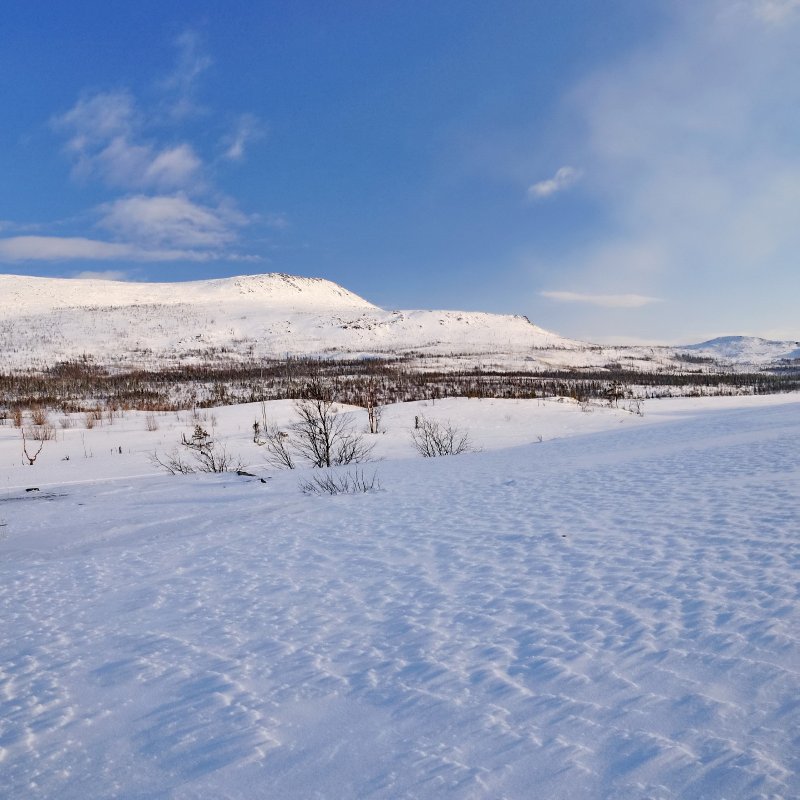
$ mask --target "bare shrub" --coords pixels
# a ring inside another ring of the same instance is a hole
[[[46,409],[39,407],[35,407],[31,409],[31,421],[34,426],[45,426],[49,421]]]
[[[152,411],[146,415],[145,420],[145,426],[147,431],[152,432],[157,431],[159,427],[158,422],[156,415]]]
[[[73,422],[72,418],[68,415],[63,415],[59,420],[59,426],[63,429],[69,429],[73,427]]]
[[[15,428],[21,428],[23,424],[23,413],[21,408],[18,407],[12,410],[12,421]]]
[[[348,417],[341,415],[335,401],[332,387],[325,385],[320,379],[314,379],[305,387],[303,398],[295,402],[295,410],[299,418],[284,431],[264,419],[261,439],[256,443],[267,448],[267,460],[274,466],[293,469],[298,458],[313,467],[322,468],[355,464],[370,460],[373,445],[365,443],[364,436],[354,430],[352,422]]]
[[[442,423],[424,417],[420,417],[415,420],[417,426],[411,432],[411,438],[417,452],[424,457],[435,457],[459,454],[473,450],[468,433],[455,426],[449,421]]]
[[[644,416],[643,405],[643,400],[639,398],[634,398],[629,402],[627,410],[632,413],[638,416]]]
[[[87,412],[84,416],[84,425],[86,429],[93,429],[97,420],[92,412]]]
[[[242,470],[243,464],[229,455],[224,445],[219,446],[213,439],[211,435],[198,424],[190,437],[182,435],[180,444],[191,457],[191,462],[184,459],[177,450],[162,457],[154,452],[150,458],[152,464],[165,470],[171,474],[213,473],[236,472]]]
[[[48,423],[47,424],[35,425],[28,428],[26,432],[24,428],[22,429],[26,434],[26,436],[34,441],[50,441],[56,439],[56,429],[52,424]]]
[[[279,468],[294,469],[296,465],[292,453],[288,433],[279,429],[276,424],[266,423],[256,443],[264,447],[267,453],[266,460],[273,466]]]
[[[149,461],[155,467],[160,468],[172,475],[181,474],[193,474],[197,471],[194,467],[183,460],[177,450],[173,450],[171,453],[161,456],[155,451],[149,455]]]
[[[368,477],[363,470],[357,469],[343,473],[337,473],[329,471],[314,475],[308,479],[301,481],[299,485],[303,493],[320,495],[357,494],[379,491],[381,486],[377,478],[377,472]]]
[[[291,426],[293,443],[299,455],[315,467],[329,467],[363,462],[369,459],[373,446],[365,444],[363,436],[354,431],[350,420],[340,414],[334,400],[332,387],[327,386],[320,380],[314,380],[307,385],[304,398],[296,402],[295,409],[300,419]]]

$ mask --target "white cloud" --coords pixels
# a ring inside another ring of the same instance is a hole
[[[178,51],[175,65],[171,73],[159,83],[160,88],[169,95],[169,101],[164,104],[168,114],[173,120],[178,121],[202,113],[203,109],[196,103],[197,84],[198,78],[213,64],[213,60],[203,49],[200,35],[196,31],[186,30],[174,40]]]
[[[102,216],[99,225],[122,239],[160,246],[200,248],[218,250],[234,242],[236,238],[236,229],[249,222],[245,216],[231,206],[209,207],[193,202],[183,194],[171,196],[152,196],[138,195],[120,199],[101,207]]]
[[[94,144],[108,142],[120,136],[129,137],[136,123],[135,103],[131,95],[127,91],[101,92],[81,97],[70,110],[52,120],[56,128],[68,130],[72,135],[68,142],[67,148],[80,154]]]
[[[97,178],[111,186],[132,189],[154,188],[162,190],[187,188],[198,182],[204,164],[189,143],[161,145],[142,136],[143,116],[137,109],[133,99],[127,92],[101,93],[83,96],[69,111],[52,120],[53,127],[68,134],[66,151],[74,160],[73,175],[80,179]]]
[[[239,161],[243,159],[246,146],[252,142],[262,138],[266,135],[266,128],[253,114],[244,114],[240,117],[232,134],[223,139],[224,152],[223,157],[230,160]]]
[[[560,302],[586,304],[606,308],[638,308],[659,302],[659,298],[635,294],[589,294],[565,291],[543,291],[539,294],[546,298]]]
[[[559,168],[553,177],[545,180],[540,181],[530,186],[527,191],[528,198],[543,199],[568,188],[575,184],[582,176],[582,172],[579,170],[570,166],[564,166]]]
[[[162,101],[143,108],[127,90],[84,93],[70,109],[50,121],[53,128],[65,137],[65,151],[72,161],[73,177],[96,180],[125,194],[94,209],[97,225],[106,236],[24,236],[37,228],[0,224],[7,237],[0,239],[0,260],[125,260],[136,261],[213,260],[261,260],[255,256],[235,252],[240,229],[257,218],[244,216],[231,200],[214,191],[209,184],[203,159],[191,143],[174,139],[172,123],[179,123],[193,105],[198,79],[213,62],[202,50],[199,35],[189,30],[177,38],[178,56],[174,70],[159,85]],[[226,142],[225,158],[242,160],[248,144],[265,133],[256,116],[244,114],[238,120],[235,130]],[[282,228],[287,224],[282,215],[271,215],[263,222],[270,227]],[[86,222],[86,215],[69,219],[70,225]]]
[[[143,177],[143,184],[166,188],[185,186],[190,183],[201,170],[202,162],[189,144],[182,144],[175,147],[163,150],[154,156],[148,166]]]
[[[190,92],[194,86],[199,76],[213,64],[213,59],[203,51],[201,37],[197,31],[189,29],[180,34],[174,42],[178,52],[175,65],[171,73],[160,84],[167,89],[177,89],[184,93]]]
[[[213,253],[205,251],[186,250],[170,248],[148,248],[135,244],[104,241],[80,237],[32,236],[21,236],[0,239],[0,262],[40,261],[90,260],[159,261],[206,261],[218,257]]]

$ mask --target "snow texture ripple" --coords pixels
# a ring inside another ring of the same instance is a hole
[[[207,476],[145,478],[2,496],[0,535],[0,796],[8,798],[589,798],[787,798],[800,796],[800,666],[798,640],[800,493],[800,417],[796,403],[759,409],[721,412],[673,422],[448,459],[392,461],[379,464],[383,493],[322,499],[298,494],[295,475],[282,474],[267,482]]]

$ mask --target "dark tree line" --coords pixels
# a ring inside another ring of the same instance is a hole
[[[310,380],[319,380],[331,386],[340,402],[367,407],[391,403],[457,397],[526,399],[564,396],[581,401],[612,401],[635,395],[647,398],[670,394],[763,394],[800,390],[800,366],[791,363],[770,371],[748,373],[703,371],[690,362],[685,370],[643,372],[609,364],[605,368],[527,371],[468,369],[440,370],[424,369],[424,359],[412,356],[400,358],[330,359],[295,358],[223,365],[192,364],[151,371],[145,370],[113,371],[94,365],[88,358],[64,363],[44,371],[0,374],[0,415],[21,408],[44,406],[65,411],[82,411],[99,406],[153,411],[299,398]]]

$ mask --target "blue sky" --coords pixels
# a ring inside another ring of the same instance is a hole
[[[603,341],[690,341],[728,333],[800,338],[800,0],[481,2],[196,2],[170,1],[56,3],[12,0],[4,4],[0,75],[3,121],[0,131],[0,272],[48,276],[103,274],[140,280],[180,280],[274,271],[326,277],[386,307],[447,307],[527,314],[536,323],[571,336]]]

